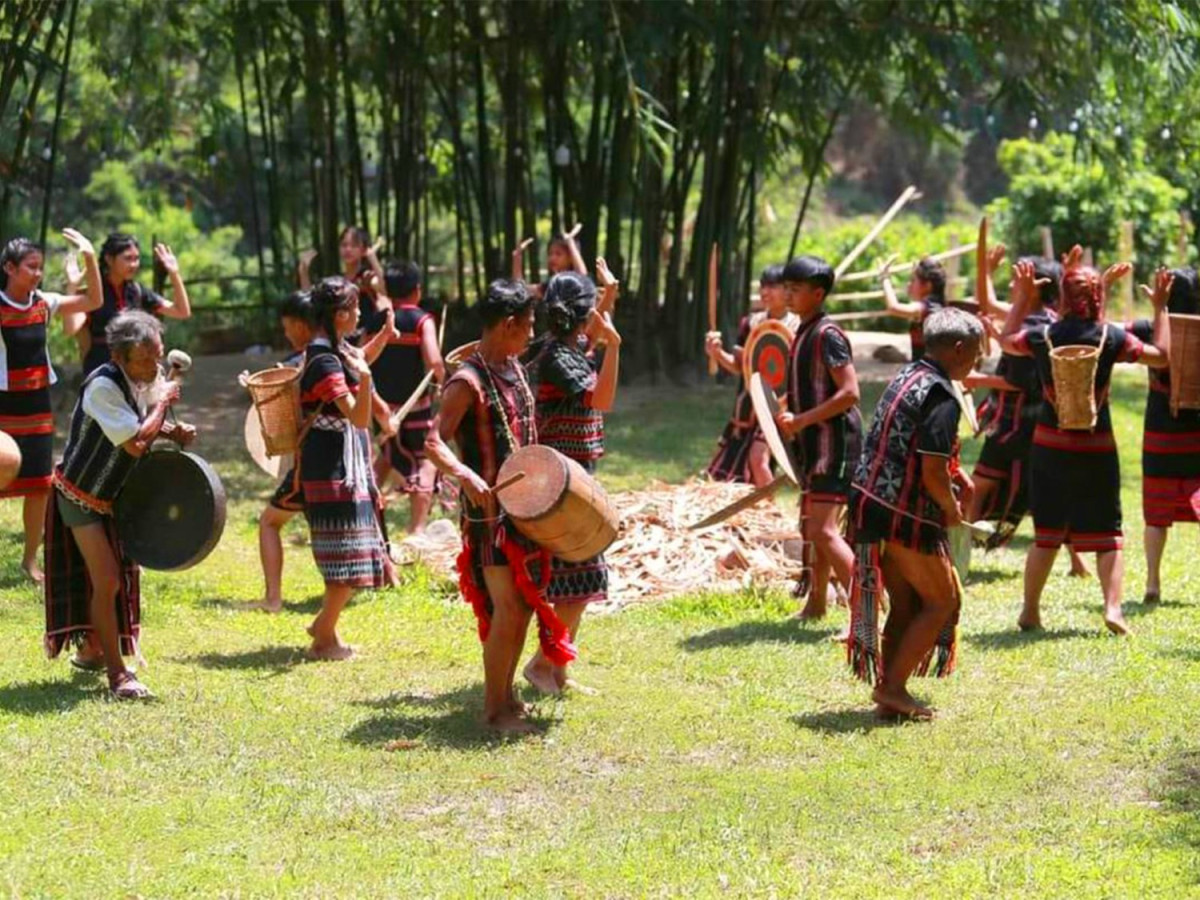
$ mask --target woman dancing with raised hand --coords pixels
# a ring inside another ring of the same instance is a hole
[[[369,232],[365,229],[351,225],[344,228],[339,237],[339,256],[342,266],[342,276],[357,287],[360,299],[360,330],[370,332],[378,331],[383,312],[379,301],[383,294],[384,274],[383,266],[378,258],[376,245],[372,244]],[[311,263],[318,254],[318,250],[310,249],[300,255],[298,266],[299,287],[304,291],[312,288]]]
[[[577,225],[572,230],[552,238],[547,248],[547,279],[537,284],[527,284],[527,290],[536,302],[543,299],[550,280],[557,274],[571,272],[587,276],[587,269],[575,239],[580,231],[581,226]],[[511,274],[513,280],[524,280],[523,264],[524,254],[535,238],[527,238],[513,250],[511,258],[512,265]]]
[[[19,237],[9,241],[0,252],[0,430],[9,434],[21,450],[21,465],[15,479],[0,493],[0,497],[23,497],[24,552],[21,567],[35,583],[41,583],[44,575],[38,562],[52,480],[54,428],[50,388],[58,379],[50,363],[47,341],[48,322],[51,316],[85,315],[101,306],[101,275],[92,243],[80,233],[68,227],[62,236],[83,255],[87,271],[87,293],[58,294],[39,290],[44,270],[44,251],[28,238]]]
[[[313,555],[325,583],[322,607],[308,631],[313,640],[308,655],[319,660],[344,660],[354,655],[354,649],[342,642],[336,630],[340,614],[356,590],[394,585],[396,578],[381,523],[382,505],[371,466],[368,429],[372,412],[371,391],[372,375],[365,351],[347,343],[347,338],[357,330],[359,319],[359,292],[347,279],[336,276],[322,280],[310,293],[316,335],[307,347],[300,385],[304,430],[297,459],[306,519],[309,525]]]
[[[1148,393],[1144,416],[1144,435],[1142,447],[1144,546],[1147,565],[1147,577],[1144,598],[1145,603],[1157,603],[1161,597],[1161,564],[1170,528],[1175,522],[1196,522],[1200,515],[1200,410],[1182,409],[1172,414],[1170,399],[1172,374],[1168,368],[1150,370]],[[1167,301],[1167,314],[1200,315],[1200,280],[1195,269],[1189,267],[1170,271],[1171,283]],[[1153,342],[1154,321],[1138,320],[1129,328],[1143,342]]]
[[[909,302],[899,301],[892,283],[890,271],[886,264],[881,275],[887,314],[908,320],[911,346],[911,361],[918,361],[924,357],[925,347],[923,327],[925,320],[934,312],[945,307],[946,271],[941,262],[927,257],[920,260],[914,268],[906,292]]]
[[[596,288],[589,277],[566,271],[551,278],[544,299],[549,334],[526,366],[536,390],[538,440],[579,463],[587,472],[593,472],[604,451],[604,413],[612,410],[616,392],[621,339],[607,314],[596,313]],[[575,643],[586,604],[608,599],[608,569],[602,555],[573,564],[554,558],[546,597],[570,632],[571,642]],[[555,665],[539,649],[524,669],[524,677],[540,691],[555,695],[567,687],[580,688],[569,678],[567,664]],[[603,280],[612,278],[602,258],[596,264]],[[584,352],[588,333],[601,354]]]
[[[1024,604],[1017,625],[1024,630],[1041,628],[1040,598],[1059,548],[1068,542],[1081,552],[1095,552],[1104,601],[1104,622],[1111,632],[1124,635],[1130,631],[1122,613],[1123,542],[1118,449],[1112,431],[1108,396],[1113,369],[1117,362],[1138,362],[1156,369],[1168,364],[1169,328],[1166,303],[1171,281],[1169,273],[1159,271],[1151,297],[1154,308],[1153,344],[1146,344],[1125,330],[1104,322],[1104,302],[1108,277],[1081,263],[1082,251],[1077,245],[1065,260],[1058,301],[1059,322],[1037,328],[1022,329],[1030,299],[1038,295],[1034,265],[1022,261],[1014,268],[1018,294],[1000,340],[1004,353],[1035,358],[1045,397],[1034,433],[1031,461],[1031,505],[1035,528],[1035,546],[1029,550],[1025,570]],[[1094,378],[1095,421],[1091,429],[1064,428],[1060,426],[1051,349],[1071,345],[1083,345],[1100,348]]]
[[[112,232],[101,247],[99,263],[103,286],[103,301],[101,307],[88,314],[86,336],[82,338],[80,348],[83,355],[83,377],[109,360],[106,332],[107,325],[118,313],[128,309],[141,309],[160,318],[189,319],[191,314],[190,300],[175,256],[168,245],[161,243],[154,246],[155,259],[165,268],[172,285],[172,299],[168,300],[135,280],[141,265],[140,245],[133,235]]]

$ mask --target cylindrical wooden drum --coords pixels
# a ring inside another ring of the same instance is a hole
[[[522,534],[555,556],[567,562],[580,562],[601,554],[616,538],[619,525],[618,518],[601,486],[577,463],[549,447],[536,445],[517,449],[502,466],[497,477],[498,485],[521,472],[524,478],[498,492],[499,503]]]
[[[0,431],[0,490],[7,488],[17,476],[21,467],[22,455],[16,442],[8,433]]]

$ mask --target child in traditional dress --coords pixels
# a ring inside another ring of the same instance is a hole
[[[260,557],[265,583],[265,598],[255,607],[274,614],[282,609],[282,576],[284,553],[281,535],[282,528],[297,514],[305,510],[302,489],[294,459],[259,518],[259,541]],[[298,369],[303,366],[307,347],[313,338],[314,319],[310,292],[304,291],[290,294],[280,306],[279,317],[282,329],[292,351],[279,365]]]
[[[420,307],[422,292],[420,269],[412,262],[387,265],[384,274],[386,301],[392,305],[397,336],[388,342],[372,366],[377,393],[388,406],[389,415],[398,411],[414,392],[430,370],[437,386],[444,382],[445,372],[434,316]],[[418,534],[424,529],[431,508],[436,485],[437,471],[423,449],[433,417],[433,394],[437,388],[430,386],[408,411],[402,422],[394,422],[395,434],[387,440],[376,462],[377,481],[383,489],[392,471],[399,476],[402,490],[409,496],[411,513],[409,531]]]
[[[909,331],[911,346],[911,361],[919,361],[924,355],[923,323],[933,312],[945,307],[946,272],[944,266],[938,261],[927,257],[920,260],[914,268],[906,291],[909,301],[904,303],[897,298],[890,271],[885,265],[881,278],[887,313],[910,321]]]
[[[567,665],[576,655],[568,630],[548,603],[539,585],[543,574],[549,576],[549,557],[508,523],[492,490],[501,464],[518,449],[537,442],[535,401],[519,359],[533,333],[533,300],[522,281],[493,281],[477,305],[484,329],[477,348],[448,380],[425,450],[443,475],[456,478],[461,490],[463,548],[458,561],[460,590],[475,612],[483,648],[485,690],[484,715],[488,726],[501,731],[527,732],[526,707],[515,698],[514,678],[532,613],[537,615],[541,649],[552,665]],[[458,445],[458,457],[447,446],[452,439]]]
[[[536,424],[539,442],[576,461],[591,474],[604,451],[604,414],[612,409],[617,387],[621,338],[607,315],[596,314],[596,287],[587,276],[568,271],[552,277],[543,300],[549,332],[526,367],[536,388],[537,417]],[[546,596],[575,642],[586,604],[607,599],[608,581],[607,565],[602,555],[574,564],[554,558]],[[569,678],[567,665],[555,665],[539,650],[524,669],[524,677],[542,693],[557,694],[567,687],[580,688]],[[588,331],[599,354],[585,352]],[[598,268],[607,273],[603,260],[598,260]]]
[[[840,519],[848,498],[851,474],[861,447],[862,424],[858,404],[860,395],[851,346],[843,330],[824,312],[825,299],[834,286],[834,271],[826,261],[807,255],[789,261],[781,276],[789,307],[801,320],[789,352],[787,375],[787,409],[776,417],[781,433],[794,441],[802,472],[798,472],[802,489],[801,530],[812,555],[812,585],[800,619],[818,619],[826,614],[827,588],[831,571],[843,586],[850,585],[854,556],[842,533]]]
[[[904,365],[880,398],[854,476],[849,510],[855,560],[848,657],[855,674],[874,685],[873,698],[881,715],[929,718],[933,712],[911,696],[906,685],[911,675],[932,671],[939,676],[950,675],[955,663],[956,627],[962,592],[951,562],[947,529],[961,523],[974,486],[958,464],[958,435],[961,395],[953,382],[969,374],[980,359],[983,331],[979,320],[963,311],[951,308],[935,311],[924,323],[924,359]],[[889,613],[879,639],[885,589]]]
[[[1172,414],[1170,402],[1171,374],[1168,368],[1151,369],[1144,419],[1144,436],[1142,448],[1144,545],[1147,567],[1145,603],[1158,603],[1161,597],[1161,563],[1170,527],[1177,522],[1196,522],[1200,515],[1200,410],[1182,409]],[[1194,268],[1171,270],[1172,280],[1167,302],[1167,314],[1200,315],[1200,280]],[[1154,322],[1138,319],[1128,330],[1145,343],[1154,343]]]
[[[123,655],[139,656],[140,602],[138,565],[124,556],[112,515],[113,504],[138,461],[159,435],[186,445],[196,436],[193,427],[164,421],[168,409],[180,395],[178,383],[159,382],[162,348],[160,320],[142,310],[128,310],[111,318],[104,337],[113,357],[85,378],[81,394],[75,406],[63,456],[54,473],[55,498],[47,510],[45,557],[46,651],[53,659],[68,641],[87,641],[92,650],[78,653],[72,663],[82,669],[105,668],[111,693],[118,699],[145,699],[151,692],[124,666]]]
[[[298,456],[301,490],[314,558],[326,585],[321,609],[308,631],[313,640],[308,652],[315,660],[343,660],[352,657],[355,650],[341,641],[336,628],[341,612],[357,589],[382,587],[396,583],[396,574],[389,555],[381,520],[382,506],[370,462],[369,426],[372,413],[370,351],[351,346],[346,339],[357,330],[360,311],[358,288],[346,279],[338,276],[323,279],[312,291],[314,337],[307,347],[300,385],[304,430]]]
[[[772,265],[764,269],[760,277],[760,294],[764,309],[742,318],[732,353],[722,349],[720,335],[715,333],[706,338],[705,351],[722,369],[738,377],[733,413],[723,432],[715,455],[707,468],[708,475],[716,481],[753,483],[757,488],[769,484],[773,477],[770,453],[756,420],[744,374],[742,361],[744,348],[753,329],[768,318],[781,321],[793,335],[801,323],[799,317],[789,309],[782,282],[784,266]]]
[[[109,360],[109,349],[106,343],[106,326],[119,312],[129,309],[141,309],[161,318],[188,319],[191,315],[190,300],[175,256],[168,245],[161,243],[154,246],[154,258],[165,270],[172,284],[172,299],[168,300],[135,280],[140,267],[140,246],[136,238],[129,234],[113,233],[108,236],[100,251],[100,268],[103,279],[103,303],[101,308],[86,314],[86,330],[79,330],[80,349],[83,355],[83,377]],[[79,323],[74,321],[67,329],[73,334]]]
[[[0,429],[14,439],[21,453],[21,464],[15,478],[0,493],[0,498],[23,497],[24,552],[21,567],[33,582],[41,584],[44,575],[38,561],[51,486],[54,428],[50,388],[58,380],[50,362],[47,341],[48,322],[51,316],[85,315],[101,305],[101,278],[93,245],[75,229],[65,229],[62,235],[82,253],[87,267],[87,292],[64,295],[39,290],[43,272],[43,250],[27,238],[14,238],[0,252]]]
[[[1160,271],[1152,297],[1154,307],[1153,346],[1104,320],[1106,278],[1092,268],[1081,264],[1082,250],[1076,246],[1064,264],[1058,303],[1059,321],[1039,328],[1023,329],[1027,299],[1036,296],[1035,270],[1031,263],[1018,263],[1015,278],[1019,281],[1018,300],[1008,318],[1000,342],[1005,353],[1034,357],[1045,397],[1034,433],[1031,460],[1031,501],[1035,530],[1035,546],[1029,550],[1025,569],[1024,606],[1017,623],[1022,630],[1041,628],[1040,597],[1060,545],[1068,542],[1081,552],[1095,552],[1103,595],[1105,625],[1116,635],[1129,632],[1121,607],[1123,569],[1119,458],[1107,399],[1114,365],[1119,362],[1138,362],[1154,368],[1166,367],[1169,332],[1166,305],[1171,276]],[[1093,428],[1086,430],[1060,428],[1051,349],[1068,345],[1100,348],[1094,379],[1094,400],[1098,412]]]

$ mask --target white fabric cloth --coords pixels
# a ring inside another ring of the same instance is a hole
[[[85,386],[82,399],[84,412],[99,424],[107,439],[116,447],[136,437],[146,413],[148,396],[154,385],[139,385],[129,380],[122,370],[122,375],[134,396],[137,408],[130,407],[120,387],[107,378],[95,378]]]
[[[48,320],[53,317],[63,296],[59,294],[50,292],[33,291],[24,303],[16,302],[0,289],[0,302],[16,310],[25,311],[30,309],[40,296],[48,304]],[[8,369],[7,350],[4,342],[2,330],[0,333],[0,391],[8,390]],[[53,386],[57,381],[57,375],[52,365],[49,364],[49,351],[47,346],[47,358],[49,370],[49,383]],[[50,324],[47,320],[47,332]]]

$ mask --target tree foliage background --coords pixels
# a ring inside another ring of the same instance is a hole
[[[823,245],[815,210],[837,146],[845,168],[866,165],[864,154],[891,153],[890,172],[918,175],[929,194],[946,196],[947,151],[965,159],[970,199],[986,203],[1014,172],[995,160],[1000,140],[1062,132],[1069,147],[1049,150],[1069,191],[1096,177],[1119,194],[1142,169],[1175,185],[1190,210],[1200,204],[1200,121],[1195,69],[1197,0],[1034,0],[982,3],[959,0],[485,0],[264,2],[241,0],[162,4],[144,0],[9,0],[0,6],[0,235],[42,234],[71,221],[98,234],[117,227],[173,241],[204,308],[259,306],[289,286],[297,252],[313,245],[326,272],[335,268],[337,233],[351,222],[385,238],[388,254],[422,260],[436,293],[466,301],[509,267],[509,250],[527,235],[539,235],[526,274],[535,279],[547,237],[579,220],[584,258],[603,255],[624,283],[619,319],[639,367],[672,370],[696,358],[704,329],[708,247],[720,244],[721,320],[728,329],[743,311],[755,268],[796,248]],[[884,198],[904,186],[875,181]]]

